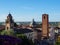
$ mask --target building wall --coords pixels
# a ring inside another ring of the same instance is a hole
[[[6,27],[6,30],[10,30],[10,24],[8,22],[5,27]]]
[[[49,33],[48,29],[49,25],[48,24],[48,14],[43,14],[42,17],[42,35],[43,37],[47,37],[48,35],[48,31]]]

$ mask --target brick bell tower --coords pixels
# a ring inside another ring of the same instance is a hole
[[[49,36],[49,30],[48,27],[49,29],[49,25],[48,21],[49,23],[48,14],[42,14],[42,36],[43,38],[46,37],[48,38]]]
[[[9,13],[6,20],[5,25],[6,23],[5,28],[7,30],[9,30],[13,28],[14,24],[14,22],[12,18],[12,15]]]

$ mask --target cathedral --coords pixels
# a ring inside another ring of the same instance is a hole
[[[5,30],[8,30],[13,29],[14,25],[14,21],[12,15],[9,13],[5,22],[6,26],[5,24]]]

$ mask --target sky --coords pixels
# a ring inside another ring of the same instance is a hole
[[[54,22],[59,21],[60,21],[60,0],[0,0],[0,22],[4,22],[3,21],[5,22],[7,15],[8,17],[9,12],[12,14],[14,21],[32,21],[33,17],[35,21],[42,21],[42,14],[48,14],[49,16],[49,21],[54,21],[52,22],[56,21]]]

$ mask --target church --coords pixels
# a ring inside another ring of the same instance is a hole
[[[14,21],[12,15],[9,13],[5,22],[5,30],[9,30],[13,28],[14,26]]]

